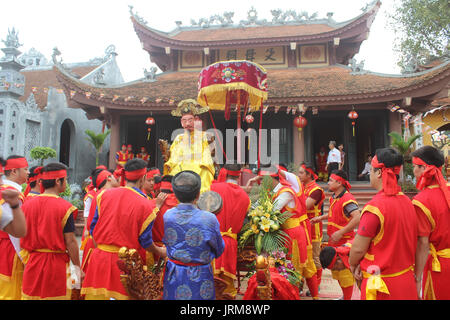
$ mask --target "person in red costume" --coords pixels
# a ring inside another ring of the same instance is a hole
[[[22,299],[29,300],[51,299],[56,300],[71,300],[71,289],[67,284],[67,279],[69,263],[71,261],[75,267],[80,268],[80,264],[78,244],[75,235],[75,221],[78,209],[69,202],[61,198],[59,194],[65,191],[67,184],[67,167],[60,163],[49,163],[42,169],[41,178],[44,192],[24,203],[23,208],[27,222],[28,234],[21,241],[21,256],[25,265],[23,276],[22,291]]]
[[[398,181],[398,177],[403,161],[403,156],[391,147],[377,150],[372,162],[370,177],[370,184],[379,192],[363,207],[359,227],[351,248],[349,259],[350,267],[356,279],[361,281],[361,300],[414,300],[418,298],[413,270],[418,234],[418,224],[415,210],[409,198],[402,193]]]
[[[442,175],[442,167],[445,161],[443,154],[436,148],[429,146],[425,146],[420,148],[412,153],[412,161],[417,182],[416,188],[421,191],[414,198],[412,202],[414,206],[418,219],[419,229],[419,236],[416,255],[415,274],[418,295],[420,296],[421,286],[423,290],[422,298],[426,300],[450,300],[450,186]]]
[[[158,246],[163,248],[164,226],[164,220],[163,218],[166,211],[172,208],[177,206],[179,203],[173,192],[172,181],[172,175],[166,175],[161,178],[160,187],[160,197],[165,196],[165,200],[161,207],[157,213],[153,226],[152,231],[152,235],[154,243]],[[159,260],[159,256],[149,252],[147,252],[147,265],[152,266]]]
[[[146,162],[141,159],[133,159],[128,161],[121,173],[126,185],[122,187],[105,190],[97,196],[97,208],[90,227],[90,233],[94,239],[95,248],[92,253],[86,275],[80,293],[85,296],[85,300],[105,300],[114,299],[127,300],[129,297],[120,280],[120,270],[117,265],[118,255],[120,247],[126,247],[130,249],[136,249],[145,264],[145,251],[150,251],[164,257],[167,255],[165,249],[158,247],[153,243],[152,234],[152,226],[163,200],[157,199],[158,203],[149,199],[141,190],[146,172]]]
[[[216,215],[219,222],[221,234],[225,243],[225,249],[222,255],[214,260],[214,274],[224,280],[228,285],[224,292],[229,294],[235,298],[237,291],[233,281],[236,279],[237,257],[237,235],[242,228],[245,217],[251,204],[249,196],[238,183],[241,175],[241,165],[237,164],[225,164],[219,173],[218,179],[213,181],[211,185],[210,190],[218,193],[222,199],[222,208]]]
[[[293,183],[299,181],[298,177],[288,171],[284,165],[281,164],[276,166],[276,170],[262,171],[258,175],[268,175],[272,177],[274,192],[273,198],[274,208],[284,212],[288,211],[293,214],[281,227],[289,236],[288,254],[295,268],[305,279],[313,299],[318,299],[317,270],[313,261],[311,235],[311,226],[307,215],[305,202],[301,184],[294,187]]]
[[[316,181],[318,177],[311,166],[306,164],[302,164],[299,169],[299,178],[303,186],[306,207],[308,218],[311,219],[322,215],[322,208],[325,197],[324,190],[318,185]],[[318,285],[320,285],[322,272],[322,268],[319,257],[321,244],[323,236],[322,225],[322,221],[311,226],[311,236],[313,260],[317,270],[317,277]]]
[[[92,184],[94,188],[95,192],[91,203],[90,202],[89,212],[86,218],[85,231],[84,238],[80,247],[83,252],[81,269],[85,274],[87,271],[90,255],[95,246],[93,240],[92,236],[89,232],[91,223],[95,214],[97,206],[97,196],[104,190],[115,188],[119,186],[118,182],[110,171],[103,169],[95,169],[92,173]]]
[[[40,178],[41,171],[43,167],[39,166],[35,166],[29,169],[30,172],[27,181],[27,186],[24,192],[24,201],[26,201],[31,198],[41,193]]]
[[[155,199],[157,195],[155,190],[159,189],[159,186],[155,186],[155,178],[161,176],[160,170],[154,167],[147,171],[142,189],[147,196],[151,199]]]
[[[0,299],[5,300],[14,300],[21,299],[21,292],[23,269],[23,265],[22,260],[19,254],[20,250],[20,239],[13,236],[3,231],[0,231]],[[27,160],[23,156],[13,155],[8,157],[4,169],[4,174],[1,187],[4,190],[11,190],[19,193],[19,198],[22,205],[24,198],[21,185],[26,182],[29,174]]]
[[[315,224],[328,218],[327,233],[329,238],[328,243],[330,246],[337,247],[353,239],[355,235],[354,229],[358,226],[360,214],[360,211],[356,200],[353,195],[349,192],[351,186],[347,179],[347,174],[341,170],[334,170],[330,175],[328,184],[329,190],[333,193],[330,199],[330,208],[328,214],[317,217],[311,219],[311,223]],[[332,271],[332,277],[338,281],[343,293],[343,300],[350,300],[352,295],[354,283],[354,278],[349,268],[337,271]]]
[[[136,155],[136,158],[138,158],[142,159],[147,162],[150,160],[150,156],[147,152],[145,147],[141,147],[141,152]]]
[[[125,144],[121,146],[121,150],[117,152],[116,153],[115,159],[116,163],[116,169],[119,169],[123,168],[128,160],[128,152],[127,147]]]
[[[127,147],[127,154],[128,152],[127,160],[130,160],[135,158],[135,156],[133,152],[133,148],[131,144],[130,143]]]

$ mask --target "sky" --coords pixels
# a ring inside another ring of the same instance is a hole
[[[133,6],[134,12],[147,21],[148,26],[161,31],[168,32],[176,28],[175,21],[182,21],[182,26],[191,26],[191,19],[197,20],[230,11],[234,12],[233,23],[247,19],[247,13],[253,5],[260,19],[272,20],[271,9],[303,11],[307,11],[309,15],[318,12],[318,18],[326,18],[328,12],[334,12],[333,19],[338,22],[349,20],[361,14],[361,8],[373,0],[320,0],[310,1],[300,0],[252,1],[238,0],[216,1],[192,0],[188,1],[174,0],[79,0],[75,1],[59,0],[23,0],[21,1],[7,1],[0,12],[0,39],[5,40],[8,32],[13,26],[18,33],[19,42],[24,45],[18,49],[25,53],[33,47],[50,61],[54,46],[58,48],[64,63],[84,62],[97,57],[103,57],[106,48],[112,44],[116,47],[117,61],[125,81],[131,81],[142,78],[144,67],[148,70],[152,65],[148,53],[143,50],[130,20],[129,5]],[[394,0],[382,0],[382,5],[372,25],[369,38],[362,43],[360,51],[355,57],[358,62],[364,60],[364,69],[375,72],[393,74],[399,74],[400,70],[396,63],[397,55],[393,50],[394,37],[393,30],[387,25],[387,15],[393,12]],[[5,45],[1,42],[1,48]]]

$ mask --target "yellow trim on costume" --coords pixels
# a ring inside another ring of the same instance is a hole
[[[359,206],[356,200],[352,199],[351,199],[347,201],[342,204],[342,215],[347,221],[347,222],[351,220],[352,216],[348,217],[344,214],[344,210],[345,206],[351,203],[355,203],[358,207],[359,209]],[[353,211],[359,210],[357,209]]]
[[[366,286],[366,300],[376,300],[377,291],[388,294],[390,293],[385,283],[382,278],[389,277],[394,277],[399,276],[413,269],[413,265],[403,270],[392,274],[383,275],[381,274],[374,275],[376,274],[370,274],[362,270],[363,277],[368,279]]]
[[[296,218],[288,218],[281,226],[282,229],[289,229],[294,228],[300,226],[301,222],[305,221],[307,219],[307,215],[305,214],[300,217]]]
[[[350,270],[351,269],[346,268],[345,269],[339,270],[331,270],[332,276],[332,278],[338,281],[341,288],[346,288],[354,285],[354,277]]]
[[[109,298],[113,298],[117,300],[129,300],[129,297],[120,293],[115,291],[111,291],[105,288],[100,288],[86,287],[88,288],[83,287],[81,290],[81,294],[83,295],[104,296],[109,300]]]
[[[416,206],[420,209],[421,209],[428,219],[432,227],[431,231],[434,231],[436,224],[434,219],[432,216],[431,212],[424,204],[419,201],[415,199],[413,199],[412,202],[412,204]]]
[[[366,255],[365,253],[364,258],[370,261],[374,261],[374,255],[372,254],[370,254],[366,252]]]
[[[428,270],[427,275],[427,279],[424,287],[423,298],[426,300],[437,300],[434,290],[433,282],[432,279],[431,272],[432,271]]]
[[[435,272],[441,272],[441,266],[438,257],[446,258],[450,258],[450,248],[448,248],[437,251],[436,250],[433,244],[430,241],[429,245],[430,249],[430,253],[432,257],[432,268],[431,270]]]
[[[2,208],[3,203],[5,203],[4,199],[1,199],[0,202],[0,222],[1,220],[3,211]]]
[[[120,247],[114,245],[102,244],[97,244],[97,248],[103,251],[111,253],[118,253],[120,249]]]
[[[159,210],[159,208],[157,207],[155,207],[152,212],[145,220],[140,230],[139,235],[140,236],[146,229],[150,224],[156,217],[157,213]]]
[[[222,236],[226,236],[231,238],[235,240],[237,240],[237,234],[232,232],[232,228],[231,227],[225,232],[221,232],[221,233]]]
[[[104,189],[106,190],[101,191],[98,195],[96,199],[97,204],[97,208],[96,208],[97,210],[98,218],[100,218],[101,206],[100,204],[103,193],[108,189]]]
[[[132,191],[141,197],[149,198],[148,197],[148,196],[144,194],[144,195],[140,193],[134,189],[130,187],[126,186],[125,186],[121,188],[125,188]]]
[[[383,237],[384,233],[384,217],[381,212],[377,207],[370,205],[366,205],[362,211],[361,214],[361,216],[367,211],[372,213],[379,217],[380,223],[380,230],[378,233],[372,240],[375,246]]]
[[[78,210],[75,206],[71,206],[67,211],[64,216],[62,222],[62,228],[64,229],[65,226],[70,215],[71,214],[77,210]]]
[[[14,270],[16,270],[18,263],[23,263],[20,259],[16,252],[15,253],[13,261],[12,273],[11,276],[8,276],[0,273],[0,280],[7,282],[11,282],[12,278],[14,274]]]

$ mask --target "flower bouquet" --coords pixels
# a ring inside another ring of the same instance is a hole
[[[266,253],[266,254],[286,248],[288,244],[289,237],[280,227],[292,214],[288,212],[281,213],[279,210],[275,210],[272,201],[272,194],[270,186],[271,182],[270,178],[264,178],[262,182],[258,199],[252,203],[251,208],[246,219],[247,221],[244,225],[240,233],[239,240],[239,246],[241,249],[248,243],[253,241],[257,254]]]
[[[293,285],[299,288],[303,287],[303,278],[301,274],[297,271],[296,271],[294,266],[291,261],[287,259],[287,249],[283,248],[282,250],[272,252],[270,255],[273,259],[274,266],[277,270],[279,274],[285,278]]]

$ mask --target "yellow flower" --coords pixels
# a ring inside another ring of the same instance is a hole
[[[260,229],[266,232],[269,232],[270,228],[270,227],[274,222],[271,220],[265,217],[262,217],[261,220],[260,225]]]
[[[269,213],[265,213],[264,216],[265,217],[269,219],[270,219],[270,214]]]
[[[253,224],[251,225],[251,229],[255,234],[259,233],[259,231],[257,225]]]

